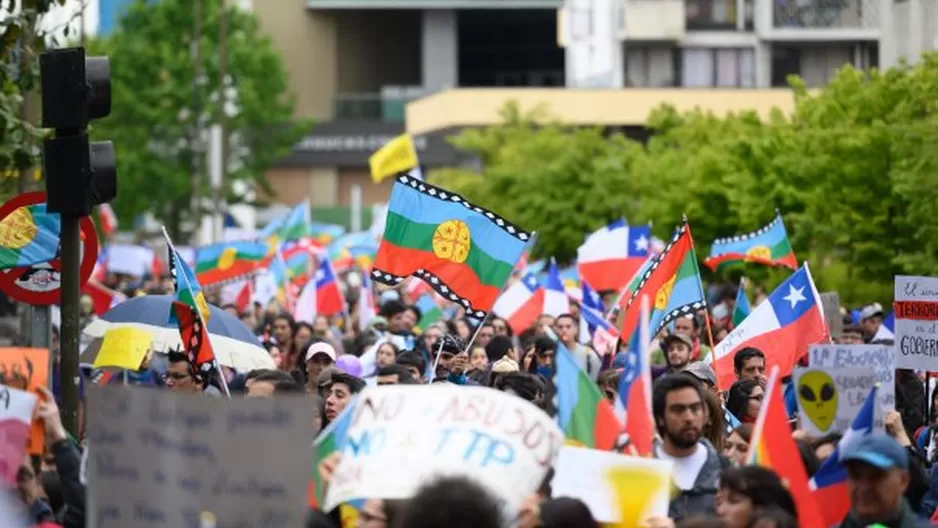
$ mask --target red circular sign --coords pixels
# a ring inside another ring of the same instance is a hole
[[[58,303],[60,299],[60,288],[61,258],[56,258],[50,262],[4,270],[0,270],[0,289],[14,300],[33,305],[50,305]],[[93,221],[88,217],[82,217],[79,222],[83,249],[79,274],[80,285],[84,285],[89,279],[93,271],[98,256],[98,240]],[[36,191],[18,195],[0,206],[0,223],[20,207],[46,202],[46,192]]]

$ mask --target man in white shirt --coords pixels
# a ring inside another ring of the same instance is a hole
[[[705,405],[700,385],[693,377],[679,374],[667,374],[656,380],[653,390],[653,412],[657,430],[661,440],[655,444],[654,458],[673,461],[674,465],[673,481],[680,492],[672,498],[669,507],[669,517],[677,522],[687,517],[700,514],[711,514],[715,512],[715,498],[718,487],[718,477],[726,464],[709,441],[701,435],[704,423]]]

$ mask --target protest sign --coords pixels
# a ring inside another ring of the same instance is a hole
[[[352,415],[342,456],[325,496],[324,510],[328,511],[341,503],[364,498],[402,499],[411,497],[420,486],[439,476],[462,475],[474,480],[502,499],[506,510],[516,512],[527,495],[536,491],[555,460],[564,440],[561,430],[547,414],[523,399],[488,388],[440,384],[427,387],[407,385],[368,387],[358,395],[358,403]]]
[[[799,412],[799,422],[802,429],[815,436],[821,436],[834,432],[842,433],[848,430],[853,419],[856,416],[877,380],[874,370],[869,367],[846,367],[842,368],[796,368],[793,375]],[[877,408],[873,426],[883,428],[883,411]]]
[[[938,357],[938,277],[895,276],[895,326],[896,368],[933,371]]]
[[[0,384],[20,390],[26,390],[38,396],[37,387],[48,385],[49,361],[49,349],[37,348],[23,348],[7,347],[0,349]],[[34,421],[31,427],[27,453],[34,455],[42,455],[44,446],[44,431],[43,424],[39,421]]]
[[[840,311],[840,298],[838,292],[826,292],[820,294],[821,302],[826,322],[832,338],[840,338],[843,331],[843,317]]]
[[[108,329],[104,335],[101,346],[93,364],[94,368],[115,367],[131,370],[139,370],[150,348],[153,337],[151,333],[138,328],[128,327]]]
[[[16,475],[21,464],[29,442],[30,428],[37,399],[36,394],[4,386],[0,386],[0,480],[10,486],[16,486]]]
[[[597,521],[607,523],[617,523],[621,525],[638,526],[650,516],[667,517],[673,463],[669,461],[628,456],[610,452],[565,445],[560,451],[555,467],[555,474],[551,484],[553,495],[580,499],[587,505]],[[637,481],[624,494],[620,492],[618,483],[626,484],[631,481]],[[623,519],[623,515],[634,516],[633,522]],[[624,504],[623,499],[629,500],[630,504]]]
[[[297,463],[296,457],[309,450],[313,429],[309,398],[299,397],[243,399],[232,400],[116,386],[88,386],[87,525],[100,527],[145,526],[156,528],[173,528],[198,525],[203,514],[214,515],[218,526],[302,526],[307,513],[304,499],[309,476],[309,464]]]
[[[881,384],[878,394],[880,409],[885,412],[895,409],[895,347],[886,345],[847,345],[829,344],[827,345],[814,345],[809,348],[809,367],[826,369],[831,368],[847,368],[851,367],[872,368],[877,377],[877,381]]]

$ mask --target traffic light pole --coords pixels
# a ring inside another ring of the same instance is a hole
[[[79,399],[80,286],[79,270],[81,258],[79,217],[63,214],[61,218],[60,242],[61,246],[61,319],[60,372],[62,403],[62,410],[61,414],[64,427],[76,438],[80,438],[78,417]]]

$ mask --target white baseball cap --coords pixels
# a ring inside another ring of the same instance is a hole
[[[305,361],[309,361],[318,354],[325,354],[334,362],[336,359],[336,353],[333,346],[325,342],[319,342],[311,344],[309,347],[306,354]]]

